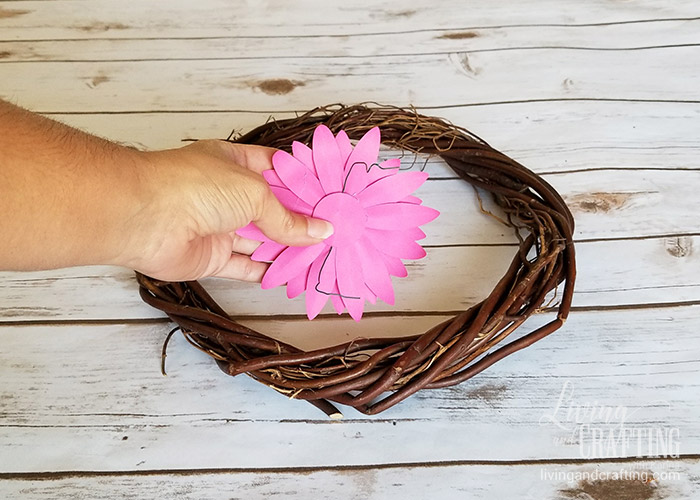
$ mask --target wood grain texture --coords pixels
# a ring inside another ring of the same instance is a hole
[[[700,258],[698,237],[700,226],[696,215],[700,210],[694,191],[698,172],[682,170],[595,170],[544,176],[564,195],[576,218],[580,274],[576,284],[575,307],[596,307],[700,301]],[[453,311],[465,308],[484,298],[507,267],[515,251],[515,238],[512,231],[480,212],[475,192],[459,179],[428,181],[419,193],[427,204],[443,212],[438,219],[425,227],[428,237],[421,242],[428,247],[428,258],[408,263],[409,278],[394,280],[397,293],[397,307],[389,307],[382,303],[368,307],[368,311]],[[132,319],[158,317],[160,313],[141,303],[132,272],[124,269],[94,267],[90,268],[31,273],[0,273],[0,318],[6,321],[63,319]],[[287,300],[283,288],[263,291],[256,285],[208,279],[206,286],[229,312],[236,315],[304,314],[303,297],[292,301]],[[448,172],[439,163],[433,162],[433,168]]]
[[[8,497],[25,499],[66,498],[100,500],[114,498],[115,491],[142,499],[159,498],[220,498],[223,491],[232,500],[273,498],[280,495],[298,498],[342,498],[354,500],[373,498],[462,498],[490,500],[496,498],[516,498],[524,500],[567,500],[578,499],[615,500],[638,500],[694,498],[700,494],[696,479],[700,471],[698,460],[688,459],[680,461],[660,461],[608,462],[597,464],[565,464],[557,463],[531,464],[434,464],[407,466],[345,468],[325,470],[311,469],[272,471],[177,471],[143,475],[134,474],[102,475],[79,474],[44,476],[40,479],[22,478],[0,481],[0,488]]]
[[[213,110],[221,108],[223,103],[234,103],[235,108],[257,111],[310,109],[318,104],[337,101],[360,102],[369,99],[400,106],[437,107],[471,103],[543,100],[624,100],[700,102],[700,76],[686,61],[700,58],[700,46],[637,52],[600,52],[541,49],[534,50],[404,56],[387,56],[380,59],[352,58],[281,59],[272,64],[264,59],[214,61],[192,59],[185,68],[179,61],[49,63],[38,65],[15,63],[0,64],[0,78],[3,82],[1,97],[11,99],[43,113],[67,111],[154,111]],[[289,93],[271,94],[260,90],[260,83],[272,79],[284,79],[299,83]],[[513,87],[510,81],[514,73],[528,74],[531,84]],[[663,75],[662,79],[637,77],[642,72]],[[32,81],[31,93],[27,92],[26,81]],[[135,87],[128,83],[139,79],[142,83]],[[98,75],[103,81],[98,85],[93,81]]]
[[[469,107],[455,107],[437,110],[422,110],[425,114],[441,116],[467,128],[487,140],[491,145],[516,159],[537,173],[613,168],[699,169],[700,145],[697,140],[700,129],[700,105],[684,103],[603,102],[569,102],[540,102],[484,105]],[[81,114],[57,114],[54,118],[111,139],[145,149],[181,147],[183,139],[225,138],[234,130],[240,133],[250,130],[271,117],[284,118],[294,115],[220,111],[197,113]],[[441,166],[443,162],[428,162],[427,167],[432,177],[449,176],[451,171]]]
[[[159,375],[160,348],[169,325],[86,325],[1,327],[0,377],[6,382],[0,391],[0,444],[14,452],[0,455],[0,470],[10,472],[89,470],[188,469],[194,468],[319,466],[467,460],[516,460],[658,455],[658,443],[649,449],[633,440],[625,449],[595,448],[590,426],[609,432],[622,424],[627,429],[677,431],[673,452],[692,455],[700,450],[700,406],[696,399],[700,351],[695,341],[698,305],[660,310],[576,312],[561,331],[498,364],[469,382],[452,388],[422,392],[378,417],[364,417],[347,408],[345,421],[328,421],[319,411],[301,401],[295,402],[249,379],[224,376],[209,357],[190,347],[180,335],[175,337],[167,354],[168,377]],[[362,334],[363,329],[393,335],[439,322],[440,318],[403,318],[370,318],[353,327],[330,320],[317,321],[318,329],[309,332],[307,321],[250,321],[252,327],[263,327],[279,338],[310,347],[321,339],[335,341]],[[534,317],[526,327],[531,328],[549,319],[544,315]],[[410,442],[398,447],[395,443],[410,434]],[[307,442],[325,443],[323,447],[305,446]],[[493,442],[508,442],[509,446],[494,446]],[[651,357],[648,345],[656,345]],[[609,416],[604,409],[616,409]]]
[[[246,1],[233,6],[226,0],[209,0],[193,4],[186,0],[168,1],[168,9],[162,9],[158,0],[128,1],[118,4],[105,0],[91,2],[92,9],[85,9],[81,0],[62,0],[58,2],[15,1],[6,10],[21,11],[2,19],[3,38],[12,40],[118,38],[142,37],[165,38],[203,37],[239,35],[256,36],[267,30],[278,36],[303,33],[309,36],[326,35],[342,36],[399,31],[442,30],[451,31],[481,27],[517,25],[545,26],[552,24],[571,26],[590,24],[626,23],[664,19],[694,19],[699,17],[697,4],[691,0],[681,0],[662,6],[652,0],[637,1],[633,3],[596,0],[584,4],[568,3],[564,9],[557,0],[539,0],[529,3],[514,2],[491,6],[472,0],[448,0],[432,6],[415,2],[393,5],[366,0],[340,6],[334,3],[315,0],[298,1],[292,9],[284,0],[258,2]]]
[[[579,268],[583,270],[577,281],[573,307],[602,308],[612,306],[630,306],[657,305],[700,301],[700,257],[697,249],[700,245],[699,236],[675,236],[659,238],[581,243],[577,245]],[[95,266],[65,270],[28,273],[0,272],[0,317],[3,321],[137,319],[161,317],[162,313],[141,302],[133,273],[125,269]],[[484,298],[505,271],[516,250],[516,246],[430,248],[425,259],[408,264],[409,278],[393,280],[398,303],[392,307],[382,303],[367,306],[367,314],[382,311],[395,315],[405,312],[458,311],[476,303]],[[256,284],[207,279],[202,282],[224,309],[234,316],[268,316],[274,314],[303,316],[305,312],[303,297],[288,301],[283,287],[264,291]],[[322,313],[334,315],[329,305]]]
[[[341,6],[332,2],[185,0],[161,1],[0,1],[0,96],[103,136],[144,149],[178,147],[182,139],[227,137],[233,128],[242,133],[273,116],[283,118],[327,102],[377,101],[418,107],[421,113],[441,116],[467,128],[546,178],[563,194],[576,216],[579,270],[573,314],[562,330],[459,386],[420,393],[378,417],[364,417],[347,408],[345,421],[330,422],[307,403],[295,402],[249,379],[227,377],[205,356],[176,334],[168,351],[166,378],[159,374],[161,344],[171,325],[139,300],[130,270],[100,267],[32,273],[0,273],[0,495],[4,498],[171,498],[266,498],[280,494],[310,498],[532,498],[605,500],[695,498],[698,493],[700,438],[698,393],[700,288],[698,178],[700,146],[699,4],[692,0],[478,2],[471,0],[390,3],[364,0]],[[302,319],[303,301],[286,301],[283,290],[262,291],[255,285],[209,280],[206,285],[223,305],[251,326],[306,349],[360,336],[417,333],[484,297],[505,268],[514,250],[512,233],[478,211],[475,194],[436,159],[424,164],[431,177],[420,195],[444,214],[427,228],[428,258],[411,265],[409,278],[396,281],[398,308],[377,307],[359,324],[329,314],[311,323]],[[546,474],[620,470],[625,468],[678,475],[651,483],[640,480],[608,479],[598,482]],[[601,442],[601,435],[619,438],[624,430],[646,438]],[[526,330],[548,320],[548,313],[530,319]]]
[[[312,35],[301,29],[280,36],[278,25],[259,26],[255,34],[244,34],[238,29],[218,36],[161,38],[118,38],[115,29],[93,34],[90,38],[76,38],[64,40],[0,40],[0,62],[95,61],[122,61],[263,58],[270,61],[278,58],[357,57],[384,57],[388,54],[397,55],[472,53],[543,48],[566,50],[606,50],[633,51],[681,45],[697,45],[699,19],[661,19],[642,22],[584,25],[519,25],[467,28],[402,30],[401,20],[393,24],[389,32]]]

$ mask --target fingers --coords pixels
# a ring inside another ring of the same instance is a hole
[[[253,221],[266,236],[282,244],[293,246],[306,246],[318,243],[333,234],[333,226],[326,221],[309,217],[289,211],[279,202],[270,190],[264,200],[261,215]]]
[[[255,180],[248,178],[242,198],[252,201],[243,217],[246,221],[251,221],[250,216],[252,212],[259,215],[252,220],[266,236],[282,244],[296,246],[305,246],[315,244],[330,236],[333,232],[332,224],[319,219],[315,219],[287,210],[277,199],[261,176]],[[201,141],[193,145],[218,157],[223,158],[258,174],[272,168],[272,157],[276,149],[259,146],[229,143],[225,141]]]
[[[211,276],[217,277],[234,279],[243,281],[256,282],[260,282],[268,267],[268,264],[252,261],[249,257],[244,255],[232,254],[226,264]]]
[[[223,153],[223,158],[257,173],[261,173],[265,170],[273,169],[272,158],[277,149],[262,146],[230,143],[225,141],[210,141],[215,143],[217,148]]]
[[[239,254],[250,255],[260,246],[261,242],[245,238],[235,233],[236,232],[231,232],[230,235],[232,239],[232,251]]]

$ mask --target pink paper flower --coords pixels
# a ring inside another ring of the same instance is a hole
[[[335,138],[327,126],[319,125],[314,131],[312,149],[296,141],[292,143],[293,156],[281,150],[273,155],[273,170],[264,171],[264,177],[281,203],[290,210],[329,221],[334,225],[334,234],[322,242],[308,247],[288,247],[272,241],[252,224],[237,231],[242,236],[263,242],[252,255],[253,260],[273,262],[262,279],[262,288],[266,289],[287,284],[287,295],[291,299],[306,291],[306,308],[309,319],[315,318],[330,298],[339,315],[346,309],[355,320],[360,321],[366,300],[374,304],[378,298],[389,304],[395,304],[391,276],[405,277],[407,273],[401,259],[418,259],[425,256],[425,250],[415,241],[426,237],[419,227],[440,215],[436,210],[421,205],[421,200],[411,195],[429,176],[423,172],[399,172],[400,159],[390,159],[377,164],[380,141],[379,127],[369,130],[353,148],[346,133],[341,130]]]

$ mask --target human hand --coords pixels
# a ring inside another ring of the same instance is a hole
[[[269,237],[283,244],[298,246],[316,244],[333,233],[330,223],[291,212],[282,206],[273,194],[261,174],[263,170],[272,168],[273,148],[234,144],[223,141],[209,140],[197,142],[179,149],[143,153],[139,175],[145,188],[146,201],[134,217],[127,221],[125,246],[116,263],[130,267],[155,278],[171,281],[184,281],[213,276],[260,282],[268,264],[252,261],[249,256],[260,243],[235,235],[235,230],[253,222]]]

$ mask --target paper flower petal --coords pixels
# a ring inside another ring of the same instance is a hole
[[[423,231],[418,227],[412,227],[414,228],[409,228],[403,231],[404,235],[405,234],[413,240],[415,241],[423,239],[426,237],[426,233]]]
[[[305,291],[307,281],[309,272],[309,268],[306,268],[300,273],[295,276],[288,281],[286,293],[288,298],[292,299],[298,296]]]
[[[365,207],[391,202],[397,202],[408,196],[424,183],[428,179],[428,174],[424,172],[407,172],[400,175],[394,175],[385,177],[371,184],[357,194],[357,198],[361,203]]]
[[[411,195],[406,197],[399,201],[406,203],[418,204],[422,204],[422,200],[420,198]]]
[[[439,215],[438,211],[425,206],[399,202],[395,203],[380,204],[366,208],[367,218],[366,227],[378,229],[404,229],[424,224],[433,220]]]
[[[364,300],[363,293],[365,285],[365,280],[363,275],[357,272],[361,268],[361,264],[354,247],[347,246],[337,247],[336,258],[336,264],[337,282],[340,295],[351,317],[357,321],[361,319],[364,308]]]
[[[271,240],[266,240],[255,250],[251,256],[252,260],[263,262],[272,262],[288,247]]]
[[[263,277],[261,285],[263,289],[272,288],[286,283],[296,275],[300,273],[312,263],[327,247],[324,243],[320,243],[307,247],[289,247],[280,254],[271,265]]]
[[[330,297],[331,302],[337,314],[341,315],[345,309],[345,304],[340,296],[336,285],[334,293]]]
[[[345,165],[353,149],[352,145],[346,132],[342,130],[336,135],[336,141],[341,154],[341,159],[343,166],[343,170],[345,170]]]
[[[370,242],[364,240],[357,245],[356,249],[361,264],[362,274],[369,289],[379,298],[389,305],[393,305],[395,300],[394,292],[389,273],[383,259]]]
[[[269,169],[271,170],[265,170],[261,173],[269,185],[273,186],[286,187],[275,170]]]
[[[328,300],[329,295],[320,292],[316,289],[319,283],[321,268],[331,249],[328,249],[318,257],[311,266],[307,277],[306,290],[306,307],[307,317],[310,319],[314,319],[319,313],[321,311]]]
[[[317,173],[314,165],[312,151],[309,147],[304,144],[297,141],[293,141],[292,148],[293,156],[301,162],[310,170],[317,176]]]
[[[407,272],[406,268],[402,262],[400,258],[395,257],[379,252],[389,274],[398,277],[407,277]]]
[[[419,259],[425,257],[426,253],[422,246],[417,243],[411,238],[401,231],[387,231],[370,229],[368,228],[365,233],[367,238],[373,245],[385,254],[405,259]]]
[[[284,185],[295,194],[303,201],[309,205],[314,206],[325,194],[319,181],[303,163],[284,151],[277,151],[272,158],[274,167]]]
[[[400,159],[396,158],[392,158],[381,162],[373,168],[368,172],[367,180],[367,184],[370,184],[378,180],[388,176],[398,174],[400,167]]]
[[[338,167],[343,164],[337,142],[331,131],[325,125],[320,125],[315,130],[313,136],[313,149],[312,147],[313,160],[318,176],[318,178],[326,194],[342,191],[342,170]]]
[[[377,161],[381,139],[380,131],[378,127],[373,127],[359,140],[349,157],[345,165],[345,170],[347,173],[354,164],[363,164],[367,166],[371,165]]]
[[[365,300],[366,300],[372,304],[375,304],[377,300],[377,296],[369,289],[368,285],[365,285],[364,288],[364,295],[363,293]]]
[[[241,236],[263,242],[252,255],[253,260],[273,261],[262,280],[263,289],[287,284],[287,297],[294,298],[305,292],[307,316],[312,319],[318,315],[329,299],[338,315],[347,310],[352,318],[359,321],[364,312],[365,302],[375,303],[379,299],[393,305],[395,298],[391,276],[404,277],[408,273],[401,259],[418,259],[426,253],[416,241],[426,236],[418,226],[434,219],[439,212],[422,205],[422,201],[411,194],[427,179],[427,174],[420,172],[400,172],[400,159],[392,159],[377,163],[381,132],[376,127],[367,132],[354,148],[345,132],[341,131],[335,136],[322,124],[313,133],[313,149],[296,141],[292,145],[293,156],[280,150],[273,155],[273,170],[262,173],[275,195],[285,207],[296,212],[328,220],[334,224],[335,233],[322,242],[309,247],[288,247],[271,240],[252,224],[237,231]]]
[[[284,206],[290,210],[307,215],[311,215],[313,211],[312,207],[297,196],[289,189],[276,186],[269,186],[275,196],[282,204]]]
[[[343,191],[344,192],[354,196],[365,188],[369,182],[369,175],[367,171],[368,165],[364,163],[354,163],[345,173],[345,181]]]

